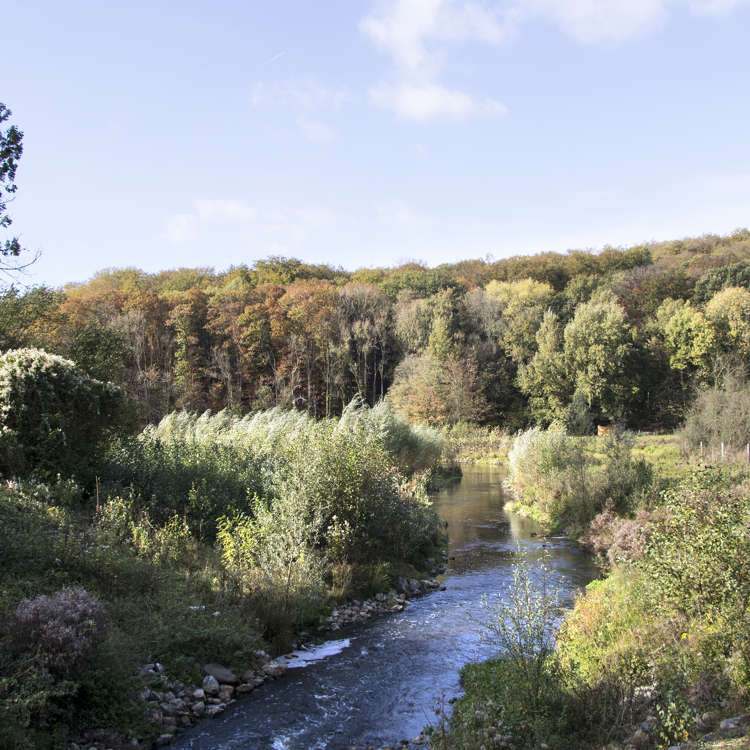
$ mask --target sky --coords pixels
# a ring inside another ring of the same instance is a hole
[[[217,271],[277,254],[352,269],[422,259],[431,266],[471,258],[632,245],[710,233],[725,234],[750,224],[750,0],[306,0],[123,1],[26,0],[2,3],[3,61],[0,70],[0,101],[13,111],[11,122],[24,132],[24,152],[17,170],[12,230],[30,252],[42,251],[25,283],[57,286],[86,279],[103,268],[134,266],[150,272],[179,267],[214,267]]]

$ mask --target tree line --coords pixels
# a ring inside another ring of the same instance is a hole
[[[293,258],[271,257],[217,273],[211,268],[179,269],[150,274],[134,268],[104,269],[85,282],[54,289],[44,286],[7,289],[0,297],[0,349],[34,346],[67,357],[93,377],[123,386],[143,424],[157,422],[175,408],[196,411],[229,409],[238,414],[277,406],[302,410],[318,417],[339,414],[355,395],[372,406],[387,395],[398,412],[412,420],[438,424],[472,421],[516,429],[532,424],[569,423],[583,407],[595,421],[624,420],[634,426],[672,427],[681,422],[699,387],[721,385],[728,372],[742,372],[750,353],[750,234],[746,228],[725,236],[712,235],[633,247],[460,261],[431,268],[417,261],[390,268],[363,268],[352,272],[326,264],[309,265]]]

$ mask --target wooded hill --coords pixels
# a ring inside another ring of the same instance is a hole
[[[353,272],[276,256],[217,273],[211,268],[181,269],[149,274],[134,268],[102,270],[86,282],[55,289],[44,287],[6,291],[0,298],[0,350],[33,346],[70,358],[93,377],[122,385],[136,405],[141,422],[156,422],[176,408],[192,411],[231,409],[239,413],[276,405],[308,411],[317,416],[337,414],[357,393],[371,405],[387,394],[397,411],[411,419],[438,424],[469,420],[516,429],[531,423],[570,422],[584,403],[597,421],[623,419],[633,427],[673,427],[682,421],[700,386],[724,385],[729,373],[742,379],[750,348],[750,232],[745,228],[727,236],[710,235],[632,247],[461,261],[432,268],[415,261],[392,268],[363,268]]]

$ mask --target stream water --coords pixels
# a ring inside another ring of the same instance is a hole
[[[466,662],[493,656],[490,647],[481,643],[482,595],[492,596],[511,580],[519,544],[533,559],[548,551],[549,562],[562,577],[571,594],[597,576],[590,558],[565,539],[541,539],[541,529],[533,522],[503,510],[502,470],[494,467],[467,466],[462,481],[434,497],[434,508],[449,525],[451,559],[443,577],[447,590],[433,592],[413,601],[404,611],[338,632],[334,641],[326,646],[327,657],[307,663],[304,668],[290,669],[284,677],[231,706],[216,719],[205,721],[178,738],[172,746],[178,750],[304,750],[384,747],[419,735],[423,727],[436,717],[434,711],[439,702],[461,694],[458,671]]]

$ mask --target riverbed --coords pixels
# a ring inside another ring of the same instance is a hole
[[[435,706],[461,694],[458,671],[466,662],[492,657],[492,649],[479,638],[482,630],[482,595],[493,596],[510,582],[520,546],[533,560],[548,552],[548,563],[563,579],[570,596],[598,575],[591,559],[574,544],[563,539],[543,539],[542,529],[533,522],[504,510],[503,471],[496,467],[472,465],[464,468],[464,479],[434,497],[434,508],[448,524],[450,543],[447,573],[439,577],[446,585],[446,591],[436,591],[417,599],[402,612],[380,618],[336,633],[324,659],[312,660],[232,706],[216,719],[205,721],[177,739],[172,746],[178,750],[312,750],[395,746],[420,734],[423,727],[435,719]]]

